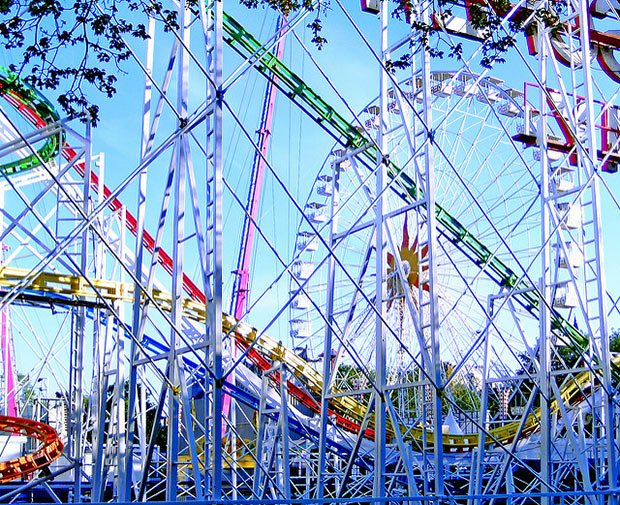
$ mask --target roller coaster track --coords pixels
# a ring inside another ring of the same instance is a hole
[[[42,444],[36,452],[6,461],[0,462],[0,483],[5,483],[47,466],[62,455],[64,446],[57,433],[52,427],[46,424],[28,419],[8,416],[0,416],[0,431],[17,435],[23,435],[37,440]]]
[[[50,102],[42,95],[23,83],[13,74],[0,67],[0,95],[37,129],[43,129],[58,122],[59,116]],[[29,154],[22,158],[0,165],[0,170],[7,175],[12,175],[30,170],[40,165],[41,161],[48,162],[54,159],[65,142],[66,135],[63,129],[58,127],[56,136],[47,134],[44,144],[37,151]],[[18,142],[22,148],[26,146]]]
[[[357,149],[364,148],[363,155],[373,167],[379,158],[378,146],[357,129],[316,93],[297,75],[230,16],[225,14],[223,27],[226,34],[225,40],[240,56],[253,62],[255,69],[272,82],[294,103],[299,107],[337,141],[346,147]],[[440,205],[436,205],[435,212],[442,232],[467,256],[485,271],[499,286],[514,290],[514,298],[528,311],[536,317],[540,307],[538,291],[531,285],[520,279],[519,275],[509,267]],[[586,349],[589,338],[556,311],[552,309],[551,321],[553,331],[568,345],[575,345],[582,349]],[[391,161],[388,166],[388,176],[395,180],[401,195],[407,203],[412,203],[421,196],[421,192],[409,175]]]
[[[252,361],[263,369],[271,362],[278,361],[286,364],[289,369],[305,387],[308,391],[293,383],[289,383],[290,393],[318,414],[318,402],[314,399],[320,397],[322,390],[322,375],[306,361],[280,343],[251,326],[227,314],[223,314],[223,331],[234,336],[237,342],[247,349],[252,349],[255,353]],[[80,299],[98,299],[102,297],[110,301],[132,302],[134,293],[134,284],[98,279],[86,279],[82,277],[55,273],[42,272],[30,279],[30,270],[8,267],[0,267],[0,286],[8,288],[22,287],[31,291],[76,297]],[[525,436],[537,430],[540,421],[540,410],[535,410],[523,421],[514,421],[488,431],[485,442],[488,446],[511,443],[518,435]],[[357,433],[366,413],[366,406],[350,396],[336,396],[330,400],[331,414],[335,414],[339,425]],[[574,406],[584,399],[592,389],[592,374],[586,371],[576,375],[561,388],[562,404]],[[445,449],[450,452],[470,451],[479,444],[479,434],[459,435],[445,433],[442,437]],[[418,426],[411,427],[399,426],[403,437],[421,451],[423,447],[430,449],[433,445],[433,433]],[[204,323],[206,319],[206,305],[186,297],[182,303],[184,316],[197,322]],[[160,290],[154,290],[147,294],[164,309],[170,312],[172,298],[170,294]],[[560,412],[560,403],[555,399],[549,407],[552,414]],[[364,435],[372,438],[372,427]],[[620,365],[620,356],[613,361]]]
[[[58,122],[59,117],[54,108],[44,96],[36,90],[17,80],[16,76],[0,66],[0,95],[37,129],[48,127]],[[47,134],[44,145],[36,152],[21,159],[4,164],[0,164],[0,170],[7,175],[11,175],[24,172],[33,169],[42,163],[52,162],[59,153],[68,161],[75,161],[74,167],[80,176],[84,177],[86,173],[83,160],[77,159],[77,151],[65,143],[66,135],[63,129],[59,128],[57,134]],[[204,294],[187,275],[183,273],[183,288],[194,299],[206,302],[206,298]],[[169,274],[173,273],[173,259],[161,248],[158,252],[158,261]],[[155,239],[145,230],[143,238],[144,247],[152,254],[155,250]],[[126,227],[135,235],[138,229],[137,220],[132,214],[128,212]],[[110,209],[114,212],[122,210],[123,205],[118,198],[111,198],[109,205]],[[97,173],[91,172],[90,177],[90,183],[96,190],[99,185],[99,179]],[[103,192],[103,198],[110,199],[111,191],[104,185]]]
[[[276,85],[290,99],[339,142],[347,147],[364,148],[363,154],[371,165],[377,162],[379,152],[376,145],[335,110],[231,17],[225,14],[224,25],[225,41],[244,58],[249,59],[260,73],[268,79],[277,80]],[[248,350],[248,358],[263,371],[270,369],[270,359],[285,362],[309,392],[290,381],[290,394],[315,412],[319,412],[318,399],[322,390],[322,377],[310,364],[274,340],[228,315],[223,315],[223,330],[234,335],[238,344]],[[490,276],[500,286],[515,289],[514,298],[536,318],[540,303],[536,289],[525,282],[441,206],[436,206],[435,212],[443,233]],[[102,296],[127,302],[133,299],[133,286],[102,280],[92,281],[92,286],[84,278],[42,272],[28,283],[28,289],[90,298]],[[11,86],[16,78],[6,72],[0,72],[0,91],[5,99],[38,130],[57,123],[58,116],[53,107],[41,94],[25,85]],[[58,135],[49,135],[41,148],[25,158],[0,165],[0,170],[10,175],[35,168],[41,161],[48,162],[60,153],[66,160],[74,162],[79,175],[85,176],[84,165],[73,148],[65,144],[65,133],[60,129]],[[352,431],[360,431],[367,408],[352,397],[340,396],[330,399],[330,415],[334,413],[338,425]],[[484,442],[488,445],[510,443],[519,433],[525,435],[536,430],[539,424],[539,411],[534,411],[522,422],[512,422],[489,431]],[[184,290],[191,296],[182,302],[186,316],[197,321],[204,321],[206,310],[206,296],[184,273],[183,280]],[[569,345],[585,349],[589,338],[563,318],[558,312],[552,311],[552,330]],[[591,387],[591,374],[583,371],[561,389],[562,401],[569,404],[577,403]],[[393,163],[389,163],[388,172],[407,201],[412,202],[420,193],[413,180]],[[479,434],[463,435],[443,434],[443,445],[450,452],[468,451],[479,444]],[[420,427],[398,426],[405,438],[421,449],[433,447],[433,433]],[[3,267],[0,274],[0,284],[11,287],[21,285],[30,272]],[[159,248],[156,257],[168,272],[172,273],[172,258]],[[165,308],[170,307],[171,295],[155,290],[151,295]],[[143,242],[146,249],[155,253],[155,239],[145,231]],[[137,234],[137,222],[134,216],[127,212],[127,227],[133,234]],[[25,464],[15,466],[14,477],[33,470]],[[118,198],[111,198],[109,206],[114,211],[123,207]],[[90,184],[96,186],[99,182],[96,174],[91,171]],[[550,409],[557,413],[560,404],[555,400]],[[372,423],[365,433],[368,438],[373,436]],[[109,199],[112,192],[104,186],[104,197]]]
[[[49,425],[29,419],[0,415],[0,431],[14,435],[23,435],[37,440],[41,445],[37,451],[20,457],[0,462],[0,483],[8,482],[47,466],[62,455],[64,446],[56,431]],[[54,108],[47,99],[38,93],[32,93],[9,74],[0,69],[0,92],[5,100],[13,106],[19,113],[33,124],[35,128],[42,129],[57,122],[59,118]],[[46,135],[43,144],[37,151],[26,156],[0,165],[0,170],[7,175],[12,175],[30,170],[40,165],[41,160],[47,162],[54,158],[58,153],[65,140],[65,132],[59,127],[56,135]]]

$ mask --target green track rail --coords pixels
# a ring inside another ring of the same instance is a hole
[[[349,148],[364,148],[363,154],[373,165],[379,157],[378,147],[324,100],[295,73],[273,54],[265,49],[261,43],[231,16],[224,14],[225,42],[244,58],[249,59],[263,76],[275,83],[278,88],[337,141]],[[467,256],[477,263],[499,286],[515,289],[514,298],[528,311],[537,318],[540,307],[540,299],[535,289],[527,282],[519,280],[520,276],[492,253],[489,249],[441,206],[436,204],[436,216],[442,232]],[[0,95],[5,92],[18,108],[33,109],[46,125],[59,120],[59,116],[50,102],[36,90],[25,84],[20,84],[20,91],[26,90],[24,96],[12,90],[11,84],[17,76],[0,67]],[[39,165],[39,160],[50,161],[58,154],[65,141],[64,132],[58,135],[50,135],[36,154],[1,165],[0,170],[9,175],[25,172]],[[552,309],[552,330],[565,344],[585,349],[589,340],[587,336],[564,318],[556,311]],[[388,175],[397,181],[397,185],[406,201],[412,203],[420,193],[414,181],[391,161],[388,167]],[[34,118],[30,120],[35,126],[40,127]]]
[[[18,79],[17,75],[0,66],[0,94],[28,119],[37,129],[59,121],[59,116],[54,107],[41,93]],[[40,165],[40,160],[46,163],[54,159],[59,153],[65,141],[65,131],[61,130],[58,134],[49,135],[41,147],[35,152],[23,158],[0,165],[0,170],[7,175],[13,175],[33,169]],[[33,110],[36,114],[28,114],[29,110]]]
[[[365,147],[364,155],[372,164],[376,163],[379,154],[378,147],[326,102],[296,74],[272,53],[266,50],[262,44],[229,15],[224,14],[224,24],[225,40],[240,56],[254,62],[254,67],[264,76],[273,82],[284,94],[304,111],[337,141],[347,147],[354,148]],[[519,275],[498,258],[479,240],[441,206],[436,204],[436,216],[442,232],[467,256],[477,263],[499,286],[515,289],[514,299],[536,318],[540,308],[540,298],[533,286],[521,279]],[[553,332],[567,345],[586,349],[590,339],[556,311],[552,309],[551,319]],[[388,167],[388,176],[396,180],[403,196],[410,204],[421,194],[414,181],[391,161]]]

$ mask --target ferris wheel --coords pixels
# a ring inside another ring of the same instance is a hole
[[[324,163],[306,204],[306,220],[302,220],[298,231],[291,292],[290,326],[293,346],[316,362],[330,351],[335,372],[333,390],[365,390],[371,386],[375,361],[375,305],[374,180],[368,167],[348,151],[336,148]],[[511,137],[524,127],[523,92],[505,88],[500,80],[468,73],[443,71],[431,73],[437,203],[443,214],[448,215],[488,248],[496,258],[536,279],[532,264],[536,254],[540,220],[538,203],[539,191],[535,165],[539,156],[535,149],[526,150]],[[414,108],[422,93],[411,78],[390,89],[387,121],[389,160],[402,171],[388,183],[388,194],[385,278],[387,372],[390,383],[415,382],[422,377],[420,370],[424,341],[414,323],[430,291],[425,266],[421,266],[429,250],[419,245],[417,209],[408,197],[414,183],[402,177],[412,173],[417,148],[414,130],[417,120]],[[496,380],[510,376],[520,367],[519,354],[535,344],[536,334],[526,334],[528,310],[511,304],[512,315],[492,316],[492,305],[502,305],[502,286],[475,255],[446,230],[440,230],[437,275],[442,359],[446,376],[456,372],[459,378],[452,383],[466,388],[468,395],[479,395],[486,351],[494,354],[488,374]],[[378,99],[367,106],[363,113],[365,131],[371,137],[379,126]],[[412,411],[402,413],[412,423],[420,421],[420,402],[413,401]],[[323,347],[327,327],[334,335],[331,351]],[[494,333],[494,348],[485,350],[484,341]],[[335,274],[330,284],[330,257]],[[464,403],[473,409],[480,399]],[[410,100],[397,100],[398,92]]]

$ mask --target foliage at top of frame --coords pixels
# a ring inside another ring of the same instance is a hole
[[[142,17],[133,14],[140,13],[154,17],[168,32],[178,29],[178,11],[167,7],[164,0],[76,0],[69,2],[58,0],[0,0],[0,46],[18,59],[8,67],[29,85],[41,90],[60,90],[57,100],[64,114],[97,124],[99,116],[99,103],[101,95],[110,98],[117,92],[117,75],[123,72],[123,62],[132,55],[126,42],[131,39],[148,39],[146,24],[131,21]],[[515,35],[520,31],[524,31],[536,21],[561,29],[560,15],[566,6],[566,0],[553,0],[536,9],[526,24],[523,19],[512,18],[506,23],[503,14],[510,9],[510,0],[483,0],[470,6],[470,21],[484,36],[482,65],[489,67],[504,60],[505,52],[515,44]],[[323,33],[323,19],[329,8],[329,0],[239,0],[243,5],[252,9],[263,7],[274,9],[286,17],[303,9],[315,14],[307,26],[313,34],[312,42],[320,49],[328,42]],[[461,59],[462,44],[454,44],[447,53],[432,44],[432,35],[440,29],[432,22],[424,22],[416,10],[419,3],[408,0],[393,0],[392,17],[406,19],[416,33],[412,44],[427,50],[435,57],[449,56]],[[434,0],[433,10],[441,16],[449,16],[454,0]],[[411,52],[387,64],[391,71],[411,65]],[[196,11],[199,0],[185,0],[186,7]]]
[[[175,29],[177,12],[166,8],[161,1],[147,2],[140,0],[105,0],[98,2],[87,0],[76,0],[72,3],[59,0],[0,0],[0,45],[11,54],[19,55],[18,60],[9,65],[9,69],[29,85],[42,90],[62,90],[57,99],[63,111],[70,116],[96,124],[99,116],[99,106],[88,97],[88,91],[93,89],[107,97],[112,97],[117,91],[116,85],[118,72],[122,72],[121,63],[129,58],[131,54],[124,37],[143,39],[149,38],[143,23],[132,23],[128,19],[132,12],[140,11],[153,16],[162,21],[168,30]]]
[[[479,63],[486,68],[491,68],[497,63],[505,63],[505,53],[516,45],[516,37],[519,33],[530,34],[539,24],[550,29],[552,36],[565,29],[561,19],[567,8],[567,0],[554,0],[537,2],[535,6],[512,12],[513,6],[510,0],[480,0],[467,3],[468,20],[472,28],[478,31],[478,35],[482,40],[482,57]],[[446,41],[450,44],[448,50],[440,49],[437,45],[433,45],[432,35],[440,33],[443,29],[441,21],[446,21],[452,16],[454,7],[461,4],[456,0],[431,0],[431,6],[438,22],[424,21],[419,5],[411,0],[396,0],[396,6],[393,10],[392,17],[405,20],[417,34],[412,39],[412,47],[416,45],[429,52],[430,56],[441,58],[446,56],[461,60],[463,44]],[[412,55],[415,51],[411,51],[398,59],[387,63],[390,69],[405,68],[411,65]],[[424,4],[423,8],[430,7]]]

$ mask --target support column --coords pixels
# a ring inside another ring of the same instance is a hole
[[[83,434],[82,429],[83,407],[83,359],[86,317],[85,319],[85,307],[81,306],[72,308],[71,333],[70,370],[69,390],[67,394],[69,412],[68,443],[70,455],[74,462],[73,476],[74,474],[73,501],[82,502],[82,477],[83,451],[82,442]],[[86,144],[84,166],[84,181],[82,187],[82,211],[84,216],[89,215],[90,180],[91,172],[91,123],[86,123]],[[88,227],[84,227],[80,237],[81,249],[79,256],[79,266],[81,274],[86,276],[88,264]]]
[[[138,367],[137,363],[139,350],[137,343],[142,340],[142,303],[141,282],[135,282],[132,321],[132,330],[134,334],[130,349],[130,366],[128,382],[128,421],[126,457],[120,486],[119,499],[123,501],[131,501],[132,476],[134,461],[134,435],[137,424],[139,428],[140,456],[142,464],[141,471],[145,473],[146,445],[145,422],[138,422],[138,416],[145,416],[145,403],[146,393],[143,389],[140,394],[141,409],[136,409],[138,389]],[[144,160],[149,148],[152,89],[152,79],[154,56],[155,26],[155,20],[149,16],[148,25],[148,33],[145,70],[148,74],[145,78],[140,159]],[[143,260],[144,221],[146,212],[147,170],[145,167],[139,175],[136,223],[135,274],[138,281],[142,280]]]
[[[184,133],[180,132],[175,142],[174,159],[174,184],[173,193],[174,197],[173,258],[172,289],[172,311],[171,318],[173,326],[170,331],[170,347],[167,373],[169,382],[168,399],[168,451],[166,483],[166,500],[173,501],[177,500],[178,475],[179,433],[182,429],[180,415],[182,389],[178,354],[179,338],[176,331],[182,327],[183,266],[185,233],[185,200],[188,157],[187,144]],[[188,105],[189,70],[189,53],[190,39],[189,20],[190,12],[184,0],[179,3],[178,13],[179,37],[184,43],[178,48],[177,101],[176,108],[180,123],[179,128],[183,128],[183,121],[187,117]],[[190,425],[185,429],[193,429]]]
[[[222,28],[223,16],[223,4],[221,0],[215,0],[209,12],[210,30],[207,35],[209,42],[208,54],[210,75],[212,83],[208,84],[208,100],[214,105],[208,128],[207,143],[209,154],[207,161],[207,221],[206,225],[207,241],[207,334],[208,350],[207,363],[212,363],[212,378],[209,379],[210,403],[207,407],[207,418],[211,420],[209,434],[213,448],[205,447],[205,459],[208,452],[212,459],[206,467],[210,469],[209,479],[210,487],[205,495],[217,501],[222,498],[222,484],[223,462],[222,446],[223,410],[223,383],[224,377],[222,347],[222,202],[223,180],[222,136],[223,98],[222,82],[223,34]]]
[[[600,408],[602,446],[606,455],[602,458],[608,468],[601,469],[602,475],[606,475],[609,488],[615,490],[618,484],[618,466],[614,424],[614,397],[610,361],[608,315],[602,235],[600,208],[599,178],[602,168],[598,160],[594,104],[595,97],[591,66],[587,63],[591,62],[590,35],[589,30],[579,30],[583,63],[581,67],[586,108],[586,152],[581,154],[585,180],[590,180],[589,195],[591,203],[591,231],[588,235],[584,245],[586,255],[585,274],[586,315],[592,335],[591,349],[601,357],[602,404]],[[578,14],[580,20],[590,20],[589,3],[585,0],[579,0]],[[609,503],[617,503],[618,499],[612,492],[609,496]],[[585,244],[591,241],[592,245],[591,250]],[[588,255],[588,249],[592,251],[592,255]]]
[[[548,108],[545,90],[547,79],[547,68],[548,49],[545,39],[547,35],[545,30],[541,27],[538,31],[539,43],[539,76],[542,87],[540,94],[538,107],[540,112],[538,127],[538,140],[541,151],[540,163],[541,213],[540,219],[541,225],[541,267],[540,294],[541,298],[539,324],[539,336],[538,343],[539,365],[538,379],[541,415],[540,460],[540,470],[541,480],[539,492],[544,493],[551,491],[548,484],[551,477],[550,459],[551,429],[550,401],[551,395],[550,381],[551,361],[551,316],[549,307],[553,304],[551,289],[552,280],[549,237],[550,227],[549,198],[549,166],[547,152],[547,129],[546,116]],[[544,496],[540,499],[542,505],[548,503],[548,497]],[[525,121],[530,120],[526,116]]]
[[[384,281],[384,276],[387,265],[387,253],[384,242],[384,216],[385,196],[384,191],[387,178],[387,138],[385,130],[385,121],[387,117],[387,103],[388,81],[387,71],[385,67],[388,57],[388,22],[390,6],[387,2],[381,2],[380,23],[380,37],[382,64],[380,71],[380,123],[378,131],[377,143],[380,147],[377,158],[375,196],[376,196],[375,211],[375,307],[376,311],[375,324],[375,367],[376,377],[374,406],[375,410],[375,433],[373,498],[385,498],[386,490],[385,464],[386,446],[386,431],[387,410],[386,393],[386,346],[384,322],[386,315],[386,308],[384,302],[386,295],[386,287]]]

